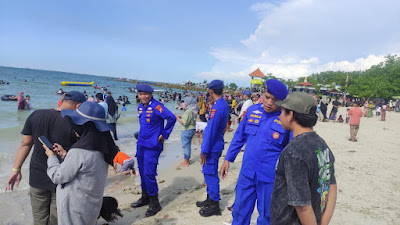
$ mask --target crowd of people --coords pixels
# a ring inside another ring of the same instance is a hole
[[[111,92],[106,90],[90,98],[84,93],[72,91],[63,94],[56,109],[36,110],[29,116],[21,133],[22,138],[10,177],[7,182],[6,190],[12,190],[22,179],[21,168],[32,147],[33,151],[29,170],[29,182],[34,224],[96,224],[101,207],[109,165],[117,172],[119,163],[121,174],[140,176],[141,188],[141,197],[131,204],[132,209],[147,206],[145,217],[155,216],[162,209],[158,195],[157,168],[160,155],[164,148],[164,141],[168,139],[177,121],[181,124],[181,135],[183,158],[180,167],[190,166],[192,157],[191,144],[196,131],[201,134],[202,140],[200,157],[207,194],[206,200],[196,202],[200,215],[204,217],[221,215],[219,181],[227,177],[230,163],[234,162],[239,152],[244,151],[241,170],[236,184],[234,204],[230,208],[233,218],[232,224],[249,224],[255,205],[259,213],[257,224],[328,224],[334,212],[337,189],[334,164],[335,160],[332,152],[325,142],[313,129],[317,121],[332,121],[350,124],[350,141],[356,142],[361,116],[373,117],[372,109],[385,120],[386,111],[398,110],[400,102],[373,101],[366,100],[362,106],[360,99],[328,98],[315,99],[309,94],[298,92],[289,93],[285,85],[279,80],[271,79],[266,81],[264,93],[252,93],[249,89],[239,93],[223,93],[223,81],[214,80],[208,85],[206,93],[162,93],[156,101],[151,85],[143,84],[136,85],[138,103],[137,108],[140,127],[137,137],[136,155],[138,171],[134,169],[134,159],[121,151],[114,141],[118,140],[116,123],[120,115],[118,103],[123,104],[129,101],[125,95],[115,100]],[[239,123],[229,145],[222,165],[218,165],[225,144],[224,133],[232,131],[231,123]],[[175,100],[183,115],[173,114],[163,103]],[[53,145],[51,149],[37,139],[44,135]],[[350,107],[345,115],[338,115],[338,107]],[[328,104],[332,104],[331,112],[327,115]],[[21,107],[25,104],[21,99]]]

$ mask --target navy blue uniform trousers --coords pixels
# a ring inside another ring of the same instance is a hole
[[[260,181],[248,177],[240,173],[237,183],[236,188],[236,196],[232,214],[233,218],[232,225],[246,225],[250,224],[251,216],[254,210],[254,206],[257,198],[257,209],[259,213],[259,216],[257,220],[257,224],[262,225],[270,225],[270,207],[271,197],[273,189],[273,183],[269,183]]]
[[[142,146],[137,146],[137,151],[136,155],[138,163],[139,173],[140,173],[141,185],[142,190],[146,189],[149,196],[155,196],[158,192],[158,187],[156,179],[157,171],[158,160],[159,156],[162,151],[162,147],[161,149],[152,149],[146,148]]]

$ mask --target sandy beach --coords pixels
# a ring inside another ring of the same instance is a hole
[[[380,117],[362,118],[357,143],[349,142],[349,125],[331,122],[323,123],[318,121],[315,130],[327,143],[335,155],[335,170],[338,187],[338,198],[335,212],[331,224],[349,225],[360,224],[378,225],[395,224],[400,220],[400,177],[395,173],[400,170],[400,113],[388,112],[385,122],[380,121]],[[116,175],[110,171],[108,180],[112,183],[105,191],[105,195],[112,196],[118,200],[124,217],[111,224],[222,224],[230,224],[232,220],[231,212],[225,208],[234,202],[234,192],[238,175],[240,170],[243,153],[239,153],[235,163],[231,163],[228,179],[220,181],[221,191],[221,199],[220,204],[222,211],[222,216],[213,216],[205,219],[198,214],[199,208],[194,205],[196,201],[206,199],[206,188],[202,186],[203,178],[199,158],[201,139],[196,135],[193,140],[192,153],[192,164],[188,167],[181,169],[177,167],[181,159],[181,154],[177,154],[175,163],[163,170],[158,172],[159,196],[163,210],[153,217],[143,218],[147,207],[132,209],[129,204],[140,197],[140,179],[127,176]],[[235,132],[225,133],[225,146],[224,155]],[[255,208],[251,224],[256,224],[257,212]],[[340,108],[338,114],[346,116],[346,108]],[[107,224],[104,220],[99,219],[99,224]],[[219,165],[224,161],[222,156]]]

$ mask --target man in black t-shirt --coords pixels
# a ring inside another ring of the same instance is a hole
[[[34,146],[29,169],[29,180],[31,201],[34,224],[57,224],[56,199],[56,193],[55,195],[56,186],[47,175],[47,157],[38,137],[43,136],[47,137],[51,143],[57,143],[64,147],[67,151],[73,143],[78,140],[68,120],[62,117],[60,111],[63,109],[77,109],[86,99],[82,92],[72,91],[65,94],[62,104],[56,109],[44,109],[34,111],[27,119],[24,127],[21,133],[23,135],[20,147],[19,147],[11,174],[7,182],[6,190],[13,190],[14,185],[18,186],[22,177],[21,172],[21,168],[33,145]]]
[[[293,131],[293,138],[281,153],[277,163],[275,180],[271,203],[271,225],[318,224],[328,224],[333,214],[336,202],[337,188],[334,172],[334,157],[324,140],[313,131],[313,127],[318,119],[316,112],[317,102],[312,96],[306,93],[297,92],[293,92],[282,102],[278,103],[281,107],[281,114],[280,118],[284,129]]]

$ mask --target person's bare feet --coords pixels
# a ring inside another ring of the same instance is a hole
[[[188,167],[190,164],[189,160],[185,159],[184,160],[184,161],[179,164],[179,167]]]
[[[139,174],[137,170],[136,169],[132,169],[131,171],[130,169],[130,175],[133,177],[140,175]]]

